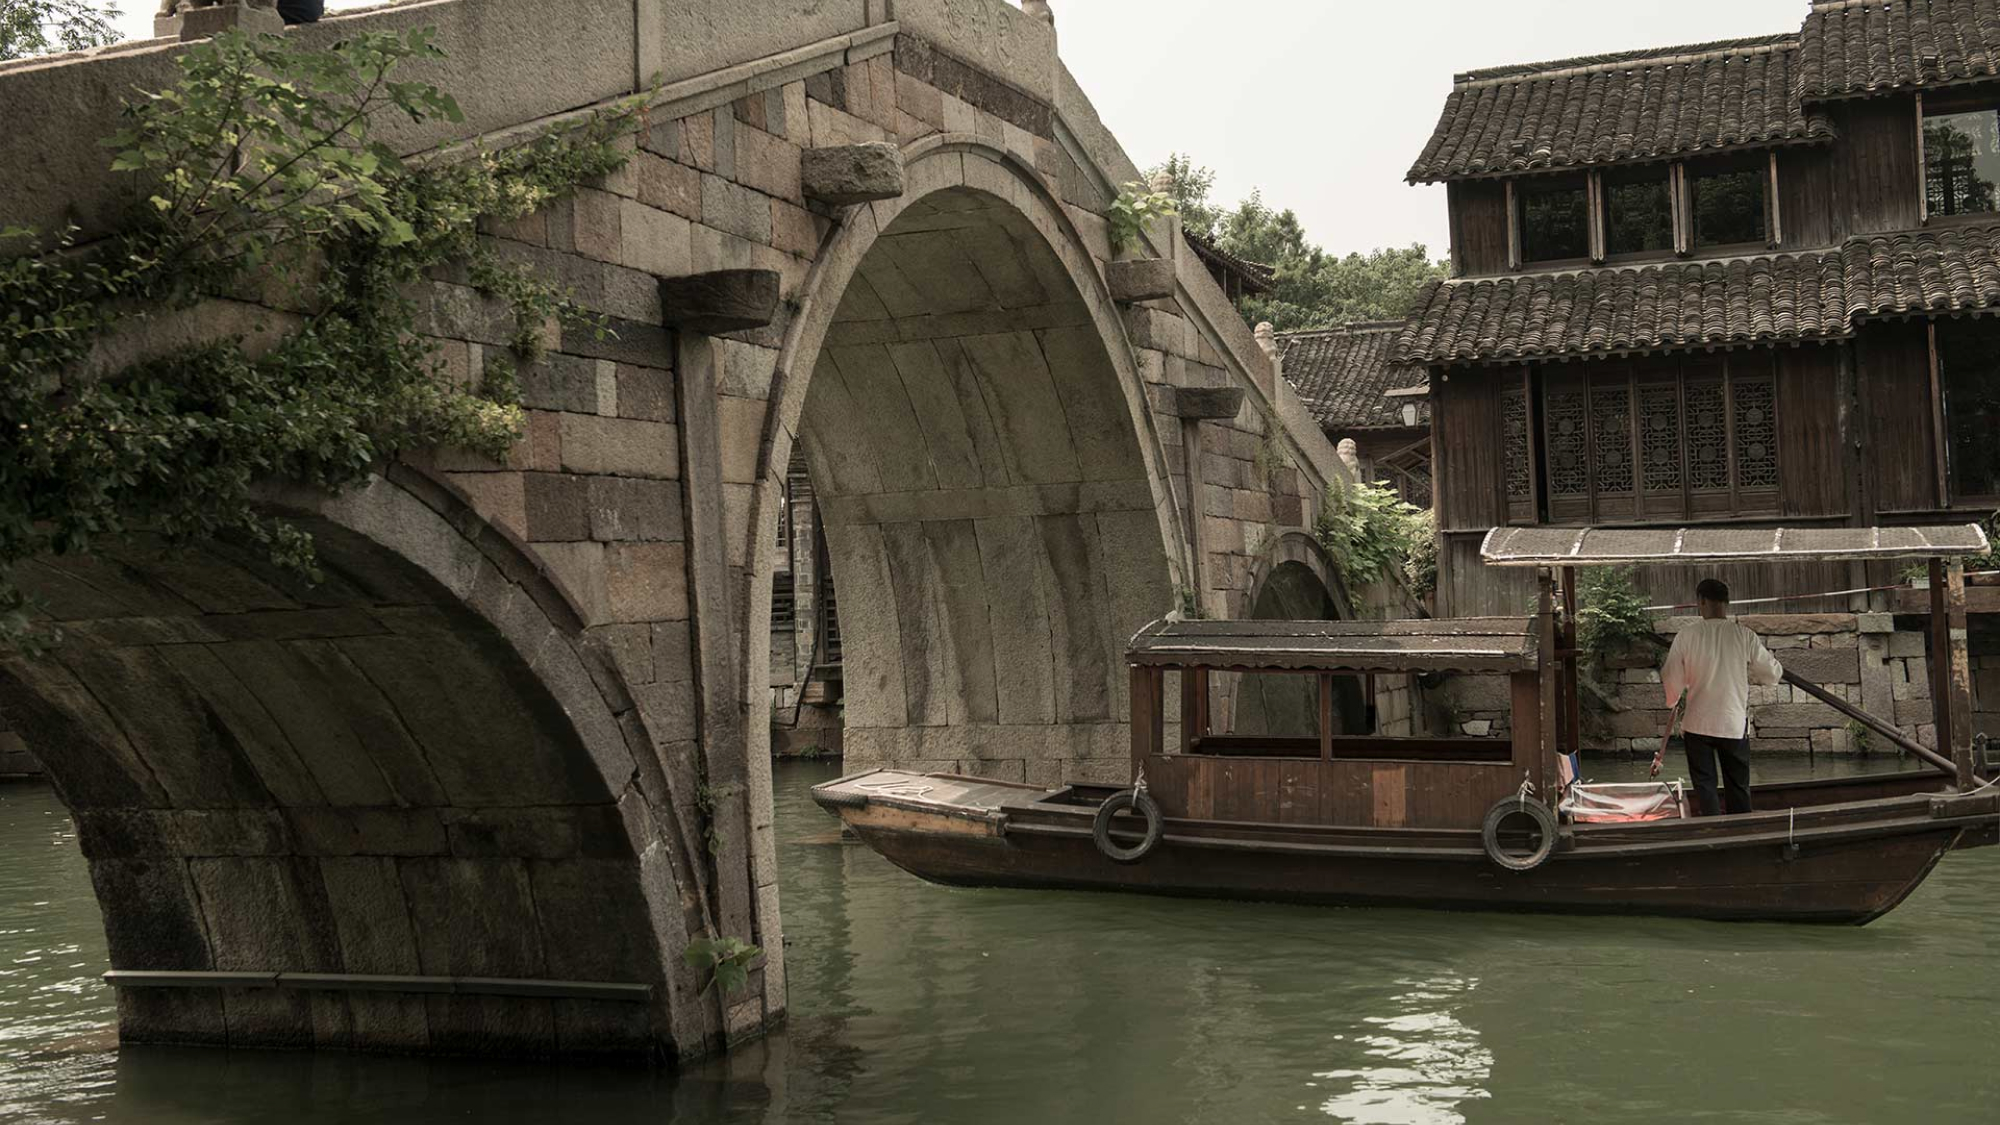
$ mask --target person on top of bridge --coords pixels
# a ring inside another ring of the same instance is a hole
[[[1755,632],[1728,618],[1731,596],[1728,585],[1712,577],[1699,582],[1696,591],[1700,619],[1676,635],[1660,672],[1669,707],[1685,706],[1681,724],[1687,758],[1701,816],[1715,816],[1724,808],[1731,814],[1752,812],[1747,731],[1748,685],[1766,686],[1779,683],[1784,670]],[[1652,765],[1656,775],[1665,752],[1665,740]],[[1722,801],[1718,800],[1718,762],[1723,781]]]

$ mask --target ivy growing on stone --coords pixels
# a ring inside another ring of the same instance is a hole
[[[1357,483],[1347,487],[1337,482],[1328,486],[1324,503],[1315,524],[1314,536],[1326,551],[1345,584],[1352,589],[1386,578],[1393,570],[1401,570],[1416,553],[1425,527],[1424,512],[1403,501],[1397,491],[1381,484]]]
[[[284,479],[335,492],[363,481],[373,464],[402,450],[449,445],[499,459],[519,437],[523,420],[510,361],[490,355],[477,385],[456,383],[420,332],[418,296],[433,273],[461,263],[473,288],[511,308],[518,361],[536,360],[553,323],[605,331],[604,321],[522,267],[503,262],[477,239],[480,223],[516,220],[622,165],[640,99],[495,152],[472,147],[423,164],[405,161],[372,131],[386,114],[417,123],[462,120],[458,105],[434,85],[397,78],[402,63],[443,57],[431,29],[363,34],[320,50],[277,36],[222,35],[183,52],[178,81],[127,106],[123,128],[105,141],[142,200],[120,234],[80,247],[72,231],[0,230],[0,318],[0,644],[46,644],[14,571],[35,556],[87,551],[100,539],[150,531],[178,543],[225,536],[261,545],[278,562],[316,581],[311,537],[256,506],[257,482]],[[292,311],[255,313],[284,334],[236,335],[162,349],[150,331],[176,315],[195,325],[255,307],[251,301]]]

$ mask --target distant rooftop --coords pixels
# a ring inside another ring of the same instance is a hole
[[[1321,427],[1332,432],[1405,427],[1403,405],[1411,400],[1408,395],[1392,396],[1392,392],[1427,384],[1427,372],[1421,367],[1392,363],[1392,355],[1404,321],[1356,323],[1332,328],[1282,333],[1278,336],[1285,376]],[[1429,425],[1429,403],[1416,399],[1417,425]]]

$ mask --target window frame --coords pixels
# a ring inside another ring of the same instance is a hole
[[[1982,329],[2000,335],[2000,319],[1974,316],[1965,318],[1939,318],[1932,321],[1929,332],[1933,369],[1936,375],[1932,418],[1940,430],[1933,438],[1934,457],[1942,457],[1943,463],[1938,466],[1939,484],[1945,489],[1939,500],[1941,509],[1960,507],[2000,508],[2000,475],[1996,475],[1994,491],[1981,493],[1967,492],[1962,488],[1959,463],[1953,438],[1954,423],[1950,389],[1951,373],[1945,361],[1945,343],[1942,337],[1952,330]],[[1988,377],[2000,382],[2000,370]]]
[[[1594,173],[1564,173],[1521,178],[1519,183],[1509,180],[1507,202],[1510,231],[1510,254],[1515,269],[1533,268],[1543,270],[1591,265],[1598,259],[1592,203]],[[1531,192],[1550,192],[1574,189],[1582,194],[1583,204],[1581,210],[1584,253],[1579,256],[1559,258],[1528,258],[1525,196]]]
[[[1599,180],[1597,225],[1601,235],[1598,251],[1598,261],[1609,264],[1662,260],[1678,253],[1681,240],[1677,203],[1676,180],[1673,169],[1678,162],[1658,163],[1605,169],[1597,173]],[[1610,208],[1612,189],[1635,183],[1658,184],[1665,188],[1667,240],[1663,247],[1632,251],[1613,252],[1610,246],[1611,221]]]
[[[1496,419],[1500,463],[1496,481],[1509,524],[1560,524],[1582,521],[1595,526],[1648,526],[1771,518],[1783,514],[1783,469],[1777,369],[1774,356],[1733,352],[1726,355],[1682,354],[1536,369],[1500,386]],[[1695,448],[1691,445],[1690,392],[1711,387],[1721,392],[1722,456],[1727,466],[1726,487],[1696,487]],[[1665,388],[1673,403],[1675,456],[1670,465],[1672,482],[1664,487],[1650,484],[1644,437],[1646,396],[1657,398]],[[1741,418],[1745,395],[1768,398],[1769,417],[1756,424],[1770,429],[1772,484],[1746,484]],[[1568,444],[1553,428],[1564,422],[1581,426],[1582,487],[1559,493],[1555,457]],[[1604,455],[1612,443],[1623,447],[1624,487],[1607,490],[1604,469],[1617,466]],[[1525,493],[1511,487],[1526,471]],[[1622,414],[1605,406],[1622,400]]]
[[[1915,177],[1920,221],[1923,225],[1987,224],[2000,220],[2000,197],[1993,210],[1942,214],[1931,210],[1929,199],[1929,147],[1925,134],[1926,120],[1933,116],[1947,116],[1980,111],[2000,112],[2000,86],[1981,84],[1963,90],[1917,91],[1914,97],[1914,110],[1916,141]]]
[[[1720,257],[1763,252],[1777,247],[1781,240],[1775,204],[1777,196],[1775,149],[1768,152],[1720,156],[1677,162],[1681,165],[1679,210],[1681,221],[1683,255],[1699,258]],[[1761,236],[1753,240],[1723,243],[1701,243],[1696,212],[1696,184],[1703,178],[1740,173],[1754,173],[1760,185],[1760,219],[1763,230]]]

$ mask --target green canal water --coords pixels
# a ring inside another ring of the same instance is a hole
[[[800,763],[778,769],[778,809],[792,1018],[783,1032],[726,1060],[677,1075],[490,1062],[116,1047],[100,922],[67,816],[45,786],[0,786],[0,1122],[284,1123],[837,1122],[900,1123],[1352,1122],[1403,1125],[1466,1122],[2000,1122],[2000,850],[1954,854],[1900,910],[1864,929],[1306,908],[1171,901],[1131,896],[952,890],[923,884],[841,837],[805,794],[834,767]]]

